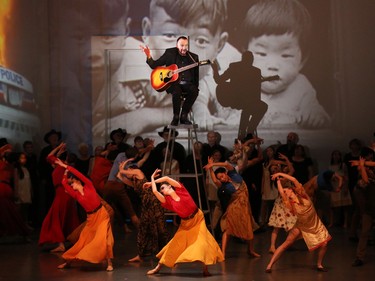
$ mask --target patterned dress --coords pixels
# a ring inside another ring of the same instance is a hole
[[[227,232],[227,234],[233,236],[246,240],[252,240],[254,236],[253,232],[259,228],[252,215],[246,183],[243,180],[236,192],[232,194],[232,197],[225,212],[222,217],[220,222],[221,228],[223,232]]]
[[[140,223],[139,230],[137,236],[137,241],[138,253],[140,257],[146,256],[150,254],[155,254],[163,247],[167,244],[169,237],[166,227],[164,212],[164,208],[163,208],[158,200],[153,193],[151,188],[143,188],[143,184],[148,180],[145,178],[142,180],[135,180],[134,190],[140,195],[141,201],[141,208]]]
[[[279,195],[278,197],[275,201],[274,206],[271,213],[268,224],[273,227],[286,229],[284,231],[288,231],[293,228],[296,222],[297,218],[287,207],[283,204],[282,199]]]

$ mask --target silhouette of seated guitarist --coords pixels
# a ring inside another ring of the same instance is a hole
[[[217,63],[211,64],[214,72],[214,78],[217,84],[216,92],[217,98],[220,104],[225,107],[230,107],[235,109],[242,110],[238,133],[238,138],[242,139],[249,133],[253,133],[266,112],[268,107],[266,103],[261,100],[261,83],[265,81],[270,81],[279,79],[279,76],[274,76],[263,78],[260,69],[253,66],[253,54],[249,51],[245,51],[242,55],[242,61],[231,63],[226,71],[221,75],[219,75]]]

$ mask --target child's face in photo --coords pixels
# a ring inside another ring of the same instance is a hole
[[[149,28],[149,37],[147,37],[145,43],[152,49],[158,49],[152,52],[154,58],[158,58],[164,53],[165,49],[176,46],[176,40],[181,35],[187,36],[189,39],[189,50],[194,53],[199,54],[200,60],[204,60],[208,59],[212,61],[215,59],[225,43],[227,39],[227,33],[217,32],[213,35],[208,28],[211,20],[206,17],[199,18],[199,21],[194,21],[186,26],[182,26],[180,25],[166,13],[164,9],[157,6],[155,6],[150,17]],[[206,66],[199,69],[200,74],[200,78],[205,76],[210,68]],[[163,35],[162,40],[160,37],[152,38],[156,35]]]
[[[262,92],[268,94],[276,94],[283,91],[292,83],[299,73],[303,65],[302,60],[302,54],[298,40],[292,33],[286,33],[282,35],[264,35],[252,39],[248,45],[248,50],[254,53],[254,66],[260,68],[263,77],[278,75],[281,79],[273,81],[262,82]]]

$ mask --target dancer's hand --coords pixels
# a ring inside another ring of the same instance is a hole
[[[161,170],[160,169],[156,169],[152,175],[151,178],[153,180],[155,180],[155,178],[159,177]]]

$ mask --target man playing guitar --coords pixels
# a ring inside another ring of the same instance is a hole
[[[167,93],[172,94],[173,112],[173,117],[171,125],[176,126],[179,124],[190,125],[192,124],[188,119],[188,115],[198,95],[199,91],[198,87],[199,85],[199,67],[192,67],[180,73],[178,79],[168,84],[168,80],[165,86]],[[163,55],[159,59],[155,60],[151,57],[150,49],[146,46],[140,46],[141,50],[146,54],[147,58],[146,63],[153,69],[162,66],[169,66],[175,64],[179,68],[185,67],[192,64],[197,64],[199,60],[198,55],[188,51],[188,38],[184,36],[179,36],[176,42],[176,47],[166,49]],[[182,98],[183,96],[185,99],[181,108]],[[180,108],[181,110],[181,115],[180,114]]]

